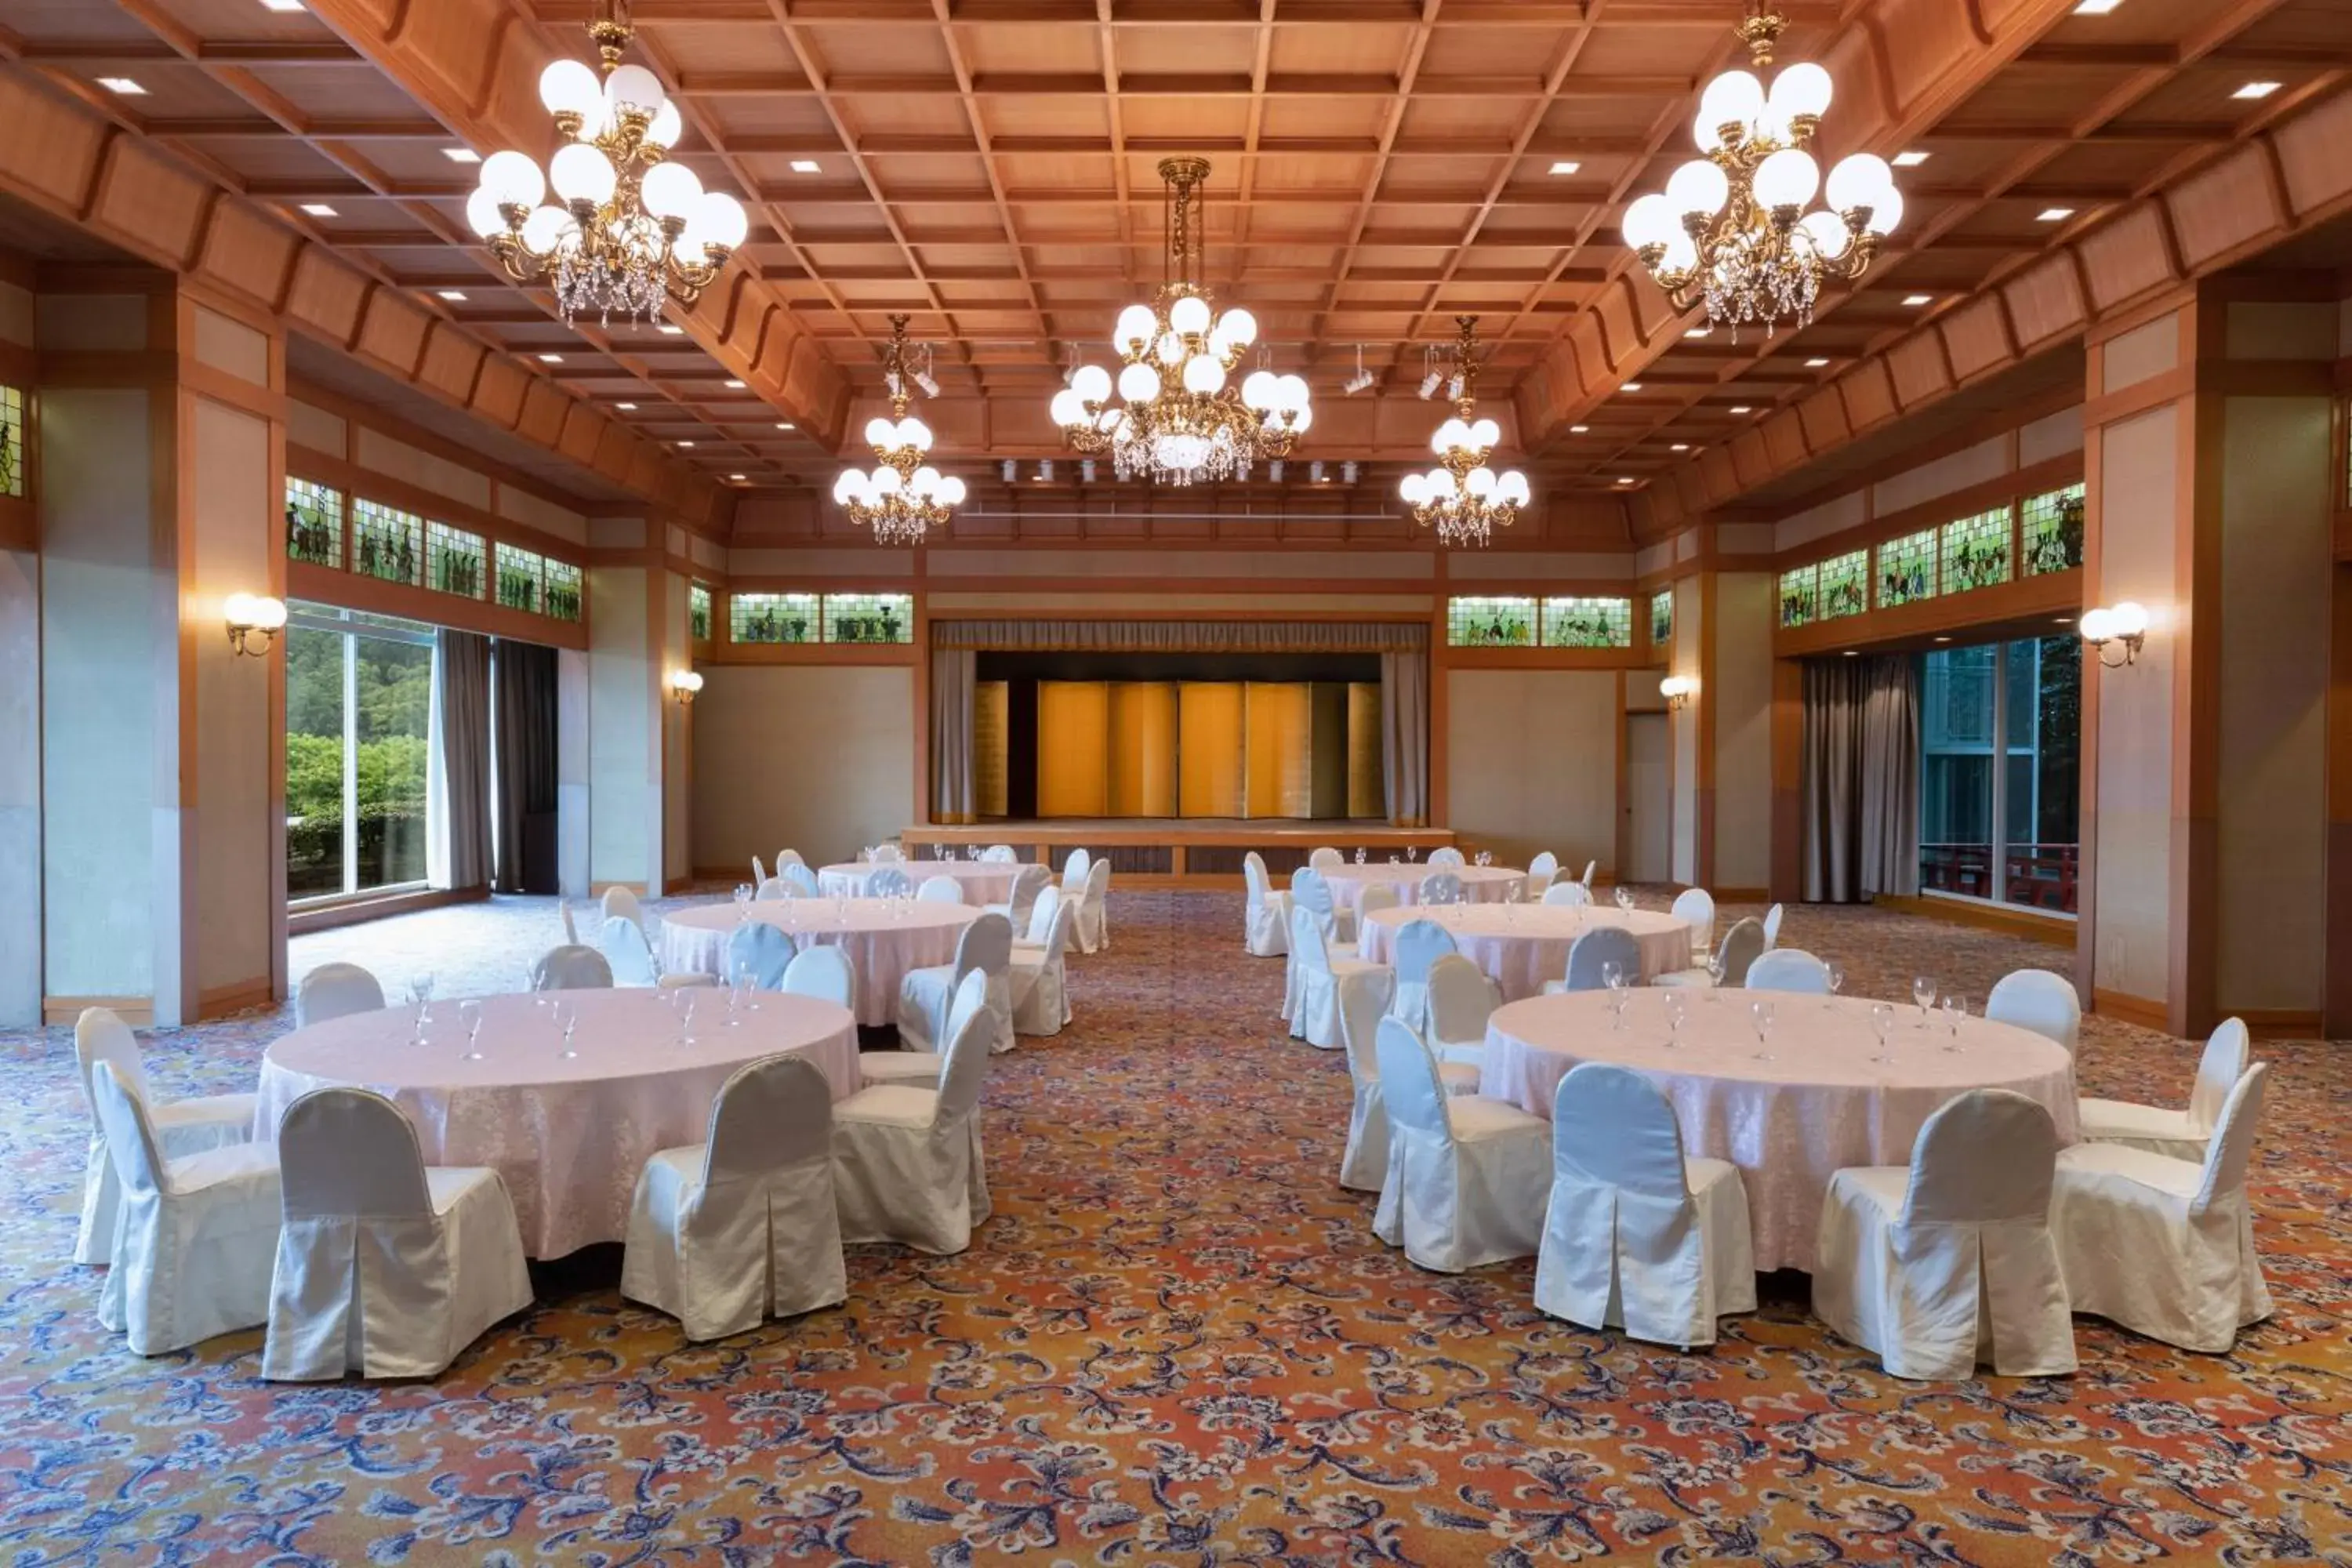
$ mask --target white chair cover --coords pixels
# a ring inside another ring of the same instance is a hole
[[[1499,986],[1471,960],[1454,952],[1440,954],[1429,966],[1426,982],[1428,1027],[1424,1038],[1442,1064],[1455,1063],[1475,1066],[1481,1064],[1488,1018],[1503,1002]]]
[[[1762,925],[1752,917],[1738,921],[1726,934],[1718,952],[1724,962],[1723,984],[1727,988],[1744,985],[1750,968],[1766,950]],[[1687,970],[1665,973],[1653,977],[1651,984],[1706,988],[1714,984],[1710,970],[1702,966]]]
[[[1750,990],[1826,995],[1830,994],[1829,966],[1814,954],[1801,949],[1772,949],[1757,957],[1747,970],[1743,984]]]
[[[834,945],[814,944],[794,954],[785,966],[777,988],[782,993],[817,998],[854,1010],[856,989],[854,963],[845,950]]]
[[[1008,983],[1012,1009],[1012,1027],[1014,1034],[1047,1037],[1057,1035],[1072,1016],[1067,999],[1065,958],[1076,927],[1079,907],[1074,900],[1059,900],[1042,946],[1017,948],[1011,955]]]
[[[945,1025],[956,986],[967,973],[976,969],[987,975],[992,1005],[996,1007],[1005,1026],[991,1048],[1006,1049],[1012,1045],[1011,1009],[1007,979],[1012,949],[1012,928],[1003,917],[983,914],[965,927],[959,937],[954,960],[949,964],[910,969],[902,981],[895,1015],[901,1043],[911,1050],[934,1049],[934,1042],[946,1040]]]
[[[2237,1329],[2270,1317],[2273,1310],[2253,1237],[2245,1180],[2264,1098],[2267,1064],[2256,1064],[2237,1079],[2225,1100],[2202,1159],[2194,1163],[2118,1143],[2079,1143],[2059,1153],[2051,1216],[2073,1310],[2098,1315],[2160,1342],[2196,1352],[2220,1353],[2233,1348]]]
[[[725,963],[725,977],[731,983],[739,982],[761,990],[780,990],[786,972],[796,955],[793,942],[781,929],[763,921],[751,920],[737,927],[728,937]]]
[[[1380,910],[1402,906],[1402,897],[1392,885],[1383,882],[1375,882],[1362,888],[1356,900],[1356,938],[1354,956],[1367,959],[1371,955],[1367,950],[1372,927],[1370,917]]]
[[[1003,903],[991,903],[983,906],[985,911],[1004,915],[1016,931],[1025,931],[1037,899],[1052,883],[1052,871],[1045,866],[1032,864],[1021,868],[1015,875],[1009,900]]]
[[[763,885],[771,879],[760,857],[755,854],[751,858],[752,882],[755,888]]]
[[[1762,951],[1770,951],[1777,947],[1785,910],[1783,904],[1774,903],[1768,910],[1762,921],[1759,933],[1762,941]]]
[[[1433,868],[1458,868],[1465,864],[1465,856],[1458,847],[1448,846],[1433,849],[1425,863]]]
[[[646,1162],[635,1186],[624,1257],[620,1293],[677,1318],[689,1341],[716,1340],[753,1328],[766,1317],[791,1317],[843,1302],[848,1295],[833,1176],[831,1092],[820,1068],[800,1057],[780,1054],[748,1064],[729,1077],[713,1103],[705,1142],[658,1151]]]
[[[1985,1350],[2001,1376],[2071,1373],[2077,1364],[2066,1290],[2051,1223],[2056,1131],[2042,1105],[2015,1091],[1975,1089],[1945,1103],[1921,1126],[1909,1167],[1851,1167],[1836,1172],[1824,1196],[1812,1289],[1813,1311],[1841,1336],[1877,1354],[1887,1372],[1898,1377],[1936,1380],[1969,1379]]]
[[[614,984],[613,971],[603,954],[593,948],[573,942],[553,948],[534,963],[530,976],[530,987],[533,992],[610,988]]]
[[[1997,982],[1987,997],[1982,1014],[1987,1019],[2029,1029],[2063,1046],[2071,1056],[2078,1046],[2081,1015],[2080,1001],[2073,982],[2048,970],[2026,969],[2011,973]]]
[[[614,918],[625,918],[643,925],[643,914],[640,903],[635,892],[626,886],[615,885],[607,889],[602,897],[601,906],[604,918],[608,921]]]
[[[91,1096],[121,1185],[110,1268],[100,1293],[100,1319],[110,1331],[124,1332],[132,1352],[148,1356],[180,1350],[223,1333],[262,1325],[268,1319],[270,1276],[280,1222],[279,1180],[275,1143],[235,1143],[166,1161],[142,1102],[111,1061],[100,1059],[90,1066]]]
[[[789,879],[780,877],[767,878],[755,885],[754,900],[761,902],[782,901],[797,896],[799,891]]]
[[[858,1053],[861,1087],[880,1083],[914,1083],[937,1089],[947,1058],[941,1051],[865,1050]],[[972,1013],[987,1006],[986,976],[975,970],[958,984],[949,1013],[946,1037],[953,1040]],[[979,1122],[976,1116],[973,1121],[976,1139]]]
[[[1394,983],[1393,970],[1372,965],[1336,980],[1343,1046],[1352,1087],[1350,1119],[1339,1176],[1342,1187],[1378,1193],[1386,1173],[1391,1135],[1382,1100],[1375,1034]]]
[[[1559,862],[1556,855],[1547,850],[1538,854],[1530,860],[1526,875],[1522,897],[1528,900],[1540,900],[1558,875]]]
[[[1076,900],[1066,900],[1058,887],[1050,886],[1041,889],[1030,910],[1025,928],[1016,941],[1016,948],[1024,945],[1035,947],[1043,945],[1063,904]]]
[[[517,1219],[504,1181],[492,1168],[425,1167],[413,1126],[392,1101],[367,1089],[334,1086],[306,1093],[287,1108],[278,1130],[283,1211],[268,1300],[262,1375],[278,1381],[331,1380],[353,1371],[367,1378],[428,1378],[438,1374],[492,1324],[531,1305],[532,1292]]]
[[[1580,884],[1586,888],[1589,892],[1595,876],[1597,866],[1597,860],[1589,859],[1580,879]]]
[[[869,852],[868,858],[871,863],[879,866],[895,866],[903,862],[904,857],[901,847],[895,843],[886,843],[873,847]]]
[[[1290,902],[1294,908],[1304,907],[1315,911],[1328,939],[1331,942],[1351,943],[1356,941],[1356,922],[1351,910],[1337,901],[1322,874],[1311,867],[1303,867],[1294,871],[1291,881]]]
[[[791,885],[798,897],[819,898],[821,890],[819,879],[815,872],[798,859],[779,866],[779,878]]]
[[[909,896],[913,890],[913,883],[908,875],[896,864],[887,864],[868,874],[866,884],[866,897],[878,899]]]
[[[671,989],[714,984],[714,977],[705,974],[664,975],[641,923],[624,915],[606,918],[601,937],[601,952],[609,964],[615,984],[623,987]]]
[[[1082,847],[1073,848],[1066,858],[1060,885],[1066,893],[1075,895],[1081,890],[1091,866],[1092,858],[1088,851]]]
[[[1074,934],[1080,952],[1090,953],[1106,949],[1109,943],[1107,913],[1108,890],[1112,867],[1108,859],[1099,859],[1093,862],[1088,870],[1075,916]]]
[[[961,884],[955,878],[943,874],[939,874],[926,879],[916,891],[918,900],[956,904],[964,902]]]
[[[1622,966],[1627,986],[1639,984],[1642,971],[1639,942],[1622,926],[1597,926],[1578,936],[1571,943],[1563,980],[1545,984],[1545,994],[1606,989],[1605,966],[1613,962]]]
[[[1273,889],[1262,857],[1256,850],[1246,851],[1244,862],[1246,891],[1244,950],[1253,956],[1284,956],[1288,952],[1289,892]]]
[[[1715,904],[1710,893],[1703,889],[1693,887],[1677,895],[1671,904],[1669,913],[1673,918],[1689,922],[1691,929],[1691,945],[1694,952],[1704,953],[1712,950],[1714,941]]]
[[[564,935],[564,942],[568,945],[577,945],[581,941],[568,898],[559,898],[558,907]]]
[[[1463,879],[1453,870],[1440,869],[1425,875],[1419,886],[1419,901],[1425,906],[1458,904],[1463,901]]]
[[[989,1052],[1002,1024],[993,1005],[974,1009],[950,1040],[937,1087],[889,1082],[861,1089],[834,1107],[835,1195],[845,1242],[895,1241],[932,1255],[958,1253],[969,1246],[971,1231],[989,1216],[990,1205],[975,1124]]]
[[[383,1009],[385,1004],[381,985],[372,973],[359,965],[335,961],[319,965],[303,975],[296,988],[295,1006],[298,1028],[341,1016]]]
[[[1387,1012],[1421,1034],[1428,1030],[1429,975],[1432,964],[1441,956],[1458,953],[1458,946],[1450,931],[1433,920],[1418,918],[1404,921],[1397,930],[1395,940],[1396,984]]]
[[[1533,1297],[1538,1310],[1591,1329],[1622,1327],[1632,1338],[1687,1348],[1715,1342],[1717,1317],[1756,1310],[1755,1265],[1745,1187],[1736,1167],[1719,1159],[1686,1159],[1675,1115],[1657,1088],[1640,1073],[1617,1065],[1588,1062],[1570,1069],[1556,1091],[1552,1137],[1553,1173]]]
[[[1549,906],[1581,907],[1590,906],[1592,901],[1589,889],[1582,882],[1564,882],[1553,881],[1541,897],[1541,903]]]
[[[777,876],[785,875],[789,867],[795,866],[806,867],[804,859],[795,849],[787,847],[778,851],[775,859]]]
[[[1375,1234],[1391,1245],[1402,1245],[1409,1260],[1426,1270],[1458,1272],[1537,1252],[1541,1238],[1551,1159],[1549,1130],[1544,1121],[1500,1100],[1445,1094],[1437,1062],[1419,1036],[1396,1018],[1383,1016],[1378,1026],[1377,1049],[1383,1101],[1391,1131],[1390,1159],[1374,1219]]]
[[[2084,1098],[2077,1104],[2083,1142],[2119,1144],[2191,1162],[2202,1162],[2221,1106],[2249,1066],[2250,1037],[2243,1021],[2234,1016],[2224,1020],[2211,1034],[2203,1051],[2186,1110],[2114,1100]]]
[[[80,1216],[73,1257],[77,1264],[106,1265],[112,1256],[121,1193],[120,1180],[109,1158],[105,1129],[100,1119],[91,1072],[98,1061],[111,1063],[117,1075],[145,1109],[162,1159],[166,1162],[249,1141],[256,1114],[256,1095],[245,1093],[197,1098],[153,1104],[132,1029],[109,1008],[86,1008],[78,1018],[75,1038],[79,1082],[90,1120]]]
[[[989,846],[982,854],[981,860],[985,863],[996,864],[1017,863],[1019,857],[1013,846],[1003,844]]]
[[[1311,850],[1307,864],[1318,872],[1342,869],[1346,863],[1345,858],[1338,848],[1331,847],[1318,847]]]
[[[1332,957],[1323,932],[1311,910],[1294,907],[1290,962],[1295,992],[1289,1021],[1291,1034],[1323,1050],[1341,1048],[1337,978],[1373,966],[1360,960]]]

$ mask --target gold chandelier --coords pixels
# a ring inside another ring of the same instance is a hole
[[[564,141],[544,171],[524,152],[500,151],[485,159],[466,216],[509,277],[519,283],[549,280],[565,322],[584,316],[654,319],[671,297],[688,306],[716,277],[749,231],[745,211],[730,195],[703,191],[692,169],[667,158],[683,131],[682,118],[650,69],[620,63],[634,30],[607,0],[602,15],[586,27],[599,52],[602,73],[573,58],[552,62],[540,78],[540,96]],[[541,205],[551,185],[558,201]]]
[[[1484,546],[1490,542],[1493,529],[1509,527],[1530,497],[1526,476],[1515,468],[1497,473],[1486,466],[1501,432],[1494,419],[1475,417],[1475,384],[1478,368],[1474,315],[1457,316],[1458,336],[1453,350],[1452,388],[1456,412],[1434,432],[1431,445],[1441,464],[1425,473],[1408,473],[1399,488],[1419,525],[1434,528],[1441,542],[1450,544]]]
[[[853,467],[840,473],[832,494],[855,523],[870,528],[877,544],[920,544],[930,527],[944,527],[967,493],[961,479],[942,475],[924,460],[934,441],[928,425],[908,412],[916,381],[929,384],[928,372],[919,369],[907,343],[908,315],[891,315],[892,339],[881,353],[892,416],[870,419],[864,432],[879,462],[870,473]]]
[[[1750,70],[1734,69],[1716,77],[1702,96],[1694,135],[1703,157],[1685,163],[1670,179],[1664,194],[1645,195],[1628,206],[1623,236],[1678,311],[1704,303],[1711,324],[1731,327],[1756,321],[1770,331],[1784,318],[1807,326],[1824,279],[1853,281],[1864,276],[1903,211],[1889,165],[1873,154],[1851,154],[1831,171],[1824,189],[1815,160],[1805,151],[1832,100],[1832,79],[1822,66],[1806,61],[1780,71],[1769,88]],[[1785,19],[1759,6],[1736,28],[1759,71],[1769,67]],[[1824,190],[1827,207],[1805,212],[1818,189]]]
[[[1205,159],[1181,156],[1160,163],[1168,209],[1165,281],[1151,303],[1130,303],[1118,317],[1112,340],[1124,363],[1115,384],[1120,405],[1112,407],[1113,379],[1100,365],[1081,364],[1052,401],[1051,415],[1074,449],[1088,456],[1109,451],[1120,479],[1142,477],[1176,486],[1245,476],[1255,460],[1284,458],[1311,422],[1307,383],[1296,374],[1276,375],[1260,364],[1234,390],[1229,376],[1258,335],[1252,313],[1237,307],[1218,315],[1200,276],[1203,237],[1199,193],[1211,167]]]

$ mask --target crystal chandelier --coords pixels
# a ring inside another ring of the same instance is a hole
[[[650,69],[619,63],[634,31],[608,0],[587,29],[600,54],[602,73],[573,58],[556,61],[540,77],[540,97],[565,141],[542,171],[530,154],[499,151],[482,162],[479,186],[467,203],[467,217],[509,278],[520,283],[549,280],[565,322],[591,314],[608,325],[614,317],[654,319],[670,297],[688,306],[715,278],[749,231],[745,211],[731,195],[704,191],[692,170],[667,158],[683,131],[681,115]],[[557,201],[541,205],[551,184]]]
[[[1694,135],[1703,157],[1685,163],[1670,179],[1664,194],[1643,195],[1630,205],[1623,220],[1624,237],[1678,311],[1704,303],[1711,324],[1731,327],[1755,321],[1770,331],[1783,318],[1809,325],[1823,279],[1854,281],[1866,273],[1885,236],[1898,223],[1904,206],[1886,162],[1867,153],[1848,156],[1829,172],[1825,208],[1804,211],[1822,184],[1818,165],[1805,150],[1832,99],[1832,78],[1821,66],[1805,61],[1778,73],[1769,89],[1749,70],[1733,69],[1717,77],[1703,93]],[[1769,67],[1785,20],[1760,7],[1737,27],[1758,71]]]
[[[924,460],[934,439],[925,422],[908,414],[916,379],[928,383],[928,373],[916,370],[906,341],[907,315],[891,315],[892,338],[881,353],[892,416],[870,419],[864,432],[879,462],[870,473],[854,467],[842,471],[833,489],[834,500],[846,510],[853,522],[870,528],[876,543],[919,545],[931,527],[944,527],[967,493],[961,479],[942,475]]]
[[[1494,419],[1475,417],[1475,384],[1478,367],[1475,354],[1475,315],[1457,316],[1459,334],[1453,351],[1454,368],[1449,379],[1456,412],[1435,431],[1431,445],[1441,464],[1425,473],[1408,473],[1399,488],[1417,523],[1434,527],[1439,540],[1446,544],[1486,546],[1494,528],[1509,527],[1530,495],[1525,476],[1515,468],[1497,473],[1486,466],[1501,432]]]
[[[1115,384],[1121,405],[1111,406],[1112,376],[1097,364],[1080,364],[1051,403],[1051,415],[1074,449],[1087,456],[1110,451],[1118,479],[1143,477],[1173,486],[1245,477],[1255,460],[1283,458],[1312,421],[1304,378],[1256,368],[1234,390],[1229,376],[1258,334],[1252,313],[1237,307],[1217,316],[1200,276],[1203,238],[1199,191],[1211,168],[1204,159],[1187,157],[1160,162],[1168,211],[1165,280],[1151,304],[1131,303],[1118,317],[1112,340],[1124,363]]]

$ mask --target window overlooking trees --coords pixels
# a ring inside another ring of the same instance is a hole
[[[290,606],[287,639],[287,891],[289,901],[325,899],[420,884],[426,879],[426,786],[435,628],[417,623],[299,603]]]
[[[1920,845],[1922,890],[2021,905],[2060,914],[2076,911],[2079,852],[2080,645],[2069,636],[1940,649],[1923,656]]]

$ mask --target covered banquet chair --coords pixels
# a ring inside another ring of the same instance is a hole
[[[1465,892],[1463,879],[1455,870],[1441,868],[1430,872],[1423,877],[1418,888],[1418,900],[1424,907],[1458,904],[1464,901]]]
[[[778,869],[778,879],[790,885],[795,896],[813,899],[821,896],[820,881],[815,872],[804,863],[796,859],[788,863],[781,863]]]
[[[1339,1178],[1342,1186],[1375,1194],[1381,1190],[1388,1166],[1391,1136],[1382,1096],[1376,1036],[1393,980],[1391,971],[1376,965],[1339,979],[1342,1041],[1353,1091],[1349,1124]],[[1450,1095],[1475,1093],[1479,1073],[1475,1067],[1441,1063],[1438,1069],[1443,1089]]]
[[[1067,996],[1066,958],[1082,907],[1067,900],[1058,901],[1042,945],[1017,944],[1011,955],[1007,986],[1013,1034],[1044,1037],[1057,1036],[1072,1016]]]
[[[1691,948],[1696,954],[1709,952],[1713,947],[1716,908],[1712,895],[1705,889],[1692,887],[1676,895],[1670,907],[1669,915],[1690,925]]]
[[[1586,884],[1576,881],[1562,882],[1555,880],[1548,888],[1539,900],[1543,905],[1556,907],[1588,907],[1593,902]]]
[[[965,926],[959,936],[952,963],[910,970],[902,981],[894,1018],[902,1042],[908,1049],[926,1050],[947,1039],[945,1024],[955,989],[966,974],[977,969],[986,975],[991,1005],[996,1009],[1003,1026],[1001,1037],[991,1041],[991,1049],[1007,1049],[1012,1044],[1008,978],[1013,942],[1011,926],[1003,917],[983,914]]]
[[[1442,956],[1458,953],[1458,946],[1452,933],[1439,922],[1426,918],[1406,920],[1397,930],[1394,942],[1396,982],[1388,1012],[1419,1032],[1425,1032],[1428,1023],[1429,977],[1432,965]]]
[[[2074,982],[2047,970],[2029,968],[2010,973],[1995,984],[1986,999],[1982,1016],[1989,1020],[2025,1028],[2058,1043],[2073,1056],[2079,1040],[2081,1012],[2080,1001]]]
[[[354,1014],[381,1010],[386,1005],[381,984],[373,974],[358,964],[332,961],[317,966],[304,974],[296,986],[295,1007],[298,1028]]]
[[[1752,964],[1768,951],[1762,925],[1752,916],[1734,922],[1713,956],[1722,964],[1721,984],[1726,988],[1745,986]],[[1691,969],[1662,973],[1650,980],[1653,985],[1710,988],[1717,983],[1706,961],[1709,955],[1697,953],[1702,962]]]
[[[1465,955],[1447,952],[1433,961],[1429,969],[1426,1042],[1443,1064],[1465,1064],[1475,1068],[1482,1063],[1488,1019],[1502,1004],[1501,987]]]
[[[655,955],[643,926],[626,916],[613,916],[604,920],[600,948],[610,967],[617,985],[629,988],[656,988],[667,990],[715,984],[715,977],[702,973],[664,973]]]
[[[2119,1144],[2191,1162],[2203,1161],[2221,1111],[2233,1086],[2249,1068],[2250,1036],[2242,1018],[2227,1017],[2212,1032],[2202,1053],[2187,1107],[2180,1110],[2087,1097],[2077,1101],[2081,1135],[2085,1142]]]
[[[1540,900],[1559,873],[1559,859],[1553,852],[1545,850],[1532,858],[1527,869],[1521,898],[1528,901]]]
[[[1375,928],[1373,917],[1382,910],[1402,906],[1402,897],[1393,886],[1381,882],[1373,882],[1361,888],[1357,894],[1355,903],[1356,939],[1354,944],[1354,957],[1370,958],[1371,933]]]
[[[737,926],[728,938],[725,963],[727,981],[765,990],[780,989],[785,972],[796,955],[792,941],[781,929],[764,921],[750,920]]]
[[[1032,864],[1023,867],[1016,872],[1008,900],[1003,903],[990,903],[983,906],[984,912],[1004,915],[1016,932],[1026,929],[1031,912],[1038,897],[1053,881],[1053,874],[1048,867]]]
[[[161,1102],[152,1100],[134,1033],[112,1009],[92,1006],[82,1011],[76,1025],[75,1040],[79,1080],[90,1120],[80,1214],[73,1258],[80,1265],[104,1265],[111,1261],[121,1194],[121,1179],[109,1156],[106,1127],[100,1114],[92,1071],[99,1062],[110,1064],[123,1084],[143,1107],[160,1160],[167,1162],[250,1141],[257,1114],[257,1096],[247,1092]]]
[[[847,953],[836,945],[815,943],[793,955],[784,968],[777,988],[784,994],[812,997],[854,1010],[856,989],[854,963]]]
[[[975,1122],[991,1047],[1001,1024],[992,1005],[971,1009],[950,1042],[936,1086],[883,1082],[861,1089],[834,1107],[834,1178],[843,1240],[852,1243],[894,1241],[930,1254],[954,1254],[969,1247],[971,1232],[989,1216],[990,1205]]]
[[[551,950],[533,963],[530,976],[530,989],[534,992],[613,988],[614,981],[611,966],[600,952],[584,944],[564,943]]]
[[[1562,980],[1546,982],[1541,989],[1545,994],[1605,989],[1607,966],[1612,963],[1621,966],[1626,986],[1640,984],[1642,971],[1640,945],[1630,931],[1616,925],[1601,925],[1590,928],[1572,940]]]
[[[1456,847],[1445,846],[1433,850],[1425,863],[1433,868],[1460,868],[1466,863],[1464,852]]]
[[[1286,956],[1288,951],[1289,891],[1273,889],[1263,858],[1255,848],[1246,852],[1244,861],[1246,891],[1244,948],[1249,954],[1261,957]]]
[[[1747,970],[1744,984],[1748,990],[1822,995],[1832,994],[1831,972],[1826,963],[1809,952],[1794,948],[1775,948],[1759,955]]]
[[[1108,946],[1108,892],[1112,868],[1108,858],[1098,858],[1091,864],[1081,889],[1075,919],[1073,936],[1079,952],[1091,954]]]
[[[1374,1219],[1374,1233],[1420,1268],[1451,1274],[1538,1252],[1552,1163],[1549,1128],[1544,1121],[1498,1099],[1446,1093],[1439,1064],[1417,1033],[1391,1016],[1378,1025],[1377,1046],[1383,1105],[1391,1128],[1390,1159]]]
[[[1293,994],[1288,1020],[1291,1035],[1324,1050],[1341,1047],[1337,985],[1338,978],[1376,966],[1356,959],[1332,956],[1324,931],[1310,910],[1294,907],[1290,963]]]

